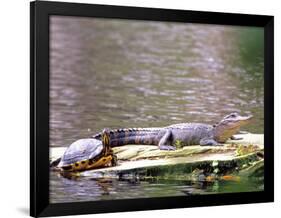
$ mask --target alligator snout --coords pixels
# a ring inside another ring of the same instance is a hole
[[[252,121],[253,117],[253,115],[248,115],[250,116],[242,116],[237,120],[240,121],[244,124],[244,123],[247,124]]]

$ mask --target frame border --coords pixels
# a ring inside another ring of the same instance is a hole
[[[273,84],[274,74],[274,16],[210,12],[205,12],[182,10],[117,6],[73,3],[36,1],[30,3],[30,215],[35,217],[98,213],[163,209],[223,205],[252,203],[269,202],[274,202],[274,90]],[[265,150],[264,191],[192,196],[187,197],[183,196],[175,197],[147,198],[103,201],[81,202],[49,204],[49,200],[49,15],[108,18],[178,22],[248,26],[264,27],[264,55],[265,59],[264,66],[264,109],[265,127],[264,138],[266,146]]]

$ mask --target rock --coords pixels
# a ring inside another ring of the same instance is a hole
[[[175,151],[167,151],[159,150],[157,146],[139,145],[129,145],[113,148],[114,152],[117,156],[118,160],[118,165],[114,167],[109,167],[81,172],[78,175],[93,178],[107,177],[122,178],[126,177],[138,179],[143,178],[155,178],[181,180],[207,180],[211,178],[225,178],[221,176],[231,173],[236,173],[241,171],[241,176],[252,175],[258,170],[262,168],[263,164],[263,157],[261,154],[264,142],[262,134],[242,134],[236,136],[244,138],[241,140],[230,140],[223,146],[187,146]],[[50,149],[50,159],[53,160],[61,156],[66,148],[58,148],[54,147]]]

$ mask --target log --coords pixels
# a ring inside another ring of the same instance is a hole
[[[112,148],[117,156],[118,160],[118,165],[114,167],[107,167],[99,169],[90,170],[74,174],[77,176],[82,176],[92,178],[141,178],[152,178],[182,180],[206,180],[211,178],[230,178],[223,175],[230,175],[252,176],[263,167],[263,160],[264,138],[263,134],[248,134],[235,135],[244,138],[241,140],[228,140],[224,146],[186,146],[175,151],[167,151],[159,150],[157,146],[139,145],[129,145]],[[50,150],[50,161],[62,156],[66,148],[64,147],[52,147]]]

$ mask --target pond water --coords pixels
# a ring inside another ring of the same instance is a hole
[[[55,172],[51,172],[51,189],[50,198],[52,203],[73,202],[77,202],[99,200],[113,200],[133,198],[149,198],[175,196],[188,196],[206,194],[229,193],[240,192],[263,191],[263,180],[256,178],[243,178],[238,181],[222,181],[218,180],[211,182],[200,182],[176,180],[143,180],[129,179],[125,180],[115,179],[98,179],[84,178],[82,177],[74,179],[70,179],[58,176]]]
[[[217,122],[228,113],[236,111],[244,115],[250,114],[254,115],[254,122],[242,129],[254,133],[264,133],[264,100],[263,71],[264,67],[263,46],[263,28],[212,25],[120,20],[51,16],[50,21],[50,146],[67,146],[77,139],[91,136],[106,127],[112,128],[133,127],[155,127],[184,122],[201,122],[213,124]],[[71,200],[94,200],[118,198],[126,193],[128,197],[160,196],[164,191],[170,195],[184,195],[183,190],[198,189],[208,192],[208,188],[204,189],[193,185],[174,182],[168,183],[160,183],[146,182],[137,184],[121,181],[113,181],[102,183],[96,181],[80,179],[76,181],[58,177],[51,173],[51,199],[64,202]],[[224,183],[219,183],[217,190],[226,190]],[[138,192],[127,192],[129,186]],[[252,185],[245,182],[244,187]],[[70,194],[76,197],[69,198]]]

